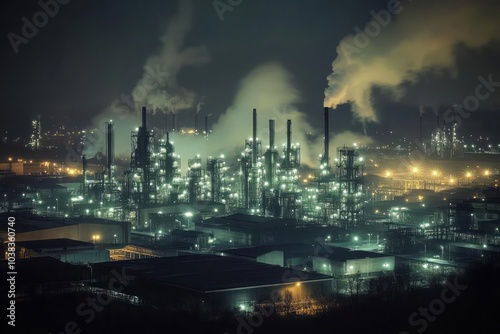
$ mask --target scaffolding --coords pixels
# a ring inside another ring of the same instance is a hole
[[[339,220],[340,226],[346,229],[350,229],[357,226],[362,222],[363,214],[363,205],[364,201],[363,190],[363,166],[360,162],[357,151],[352,148],[345,147],[337,149],[338,156],[337,161],[338,189],[340,203],[339,204]]]

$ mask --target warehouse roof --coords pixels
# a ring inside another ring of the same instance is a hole
[[[29,249],[60,249],[64,250],[71,249],[77,249],[94,248],[94,245],[91,243],[75,240],[64,238],[60,238],[58,239],[35,240],[29,241],[25,241],[17,242],[16,246],[23,247]]]
[[[225,226],[244,228],[260,228],[281,226],[290,225],[295,225],[297,220],[291,219],[287,219],[281,218],[260,216],[238,213],[230,215],[211,218],[201,222],[202,225]]]
[[[234,248],[220,251],[222,252],[240,256],[251,257],[255,257],[274,251],[281,251],[290,256],[298,254],[305,256],[322,256],[332,252],[342,252],[349,251],[348,248],[332,246],[324,244],[322,245],[306,243],[288,243],[284,244],[266,245],[253,247],[241,248]]]
[[[34,215],[16,215],[16,217],[14,228],[17,233],[21,233],[63,227],[81,224],[102,224],[100,225],[111,224],[117,225],[124,224],[128,224],[128,222],[122,222],[92,217],[74,218],[68,218],[46,217]],[[9,214],[7,213],[0,213],[0,220],[7,221]],[[0,231],[7,231],[9,226],[6,224],[0,224]]]
[[[333,260],[342,261],[353,260],[371,258],[377,258],[391,256],[393,255],[374,252],[365,251],[359,250],[352,250],[354,251],[340,252],[334,252],[330,254],[329,254],[328,258]]]
[[[178,257],[159,258],[119,261],[96,264],[95,268],[114,268],[120,270],[125,268],[131,271],[133,275],[154,281],[167,285],[206,293],[227,290],[252,288],[254,287],[290,284],[294,282],[284,282],[283,277],[289,278],[294,276],[292,270],[285,268],[230,257],[198,254]],[[319,274],[304,272],[302,282],[331,280],[331,277]]]

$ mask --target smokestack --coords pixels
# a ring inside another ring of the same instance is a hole
[[[113,141],[113,123],[110,119],[110,121],[107,125],[107,164],[108,182],[112,182],[112,166],[114,162]]]
[[[82,157],[82,161],[83,179],[83,184],[82,191],[84,197],[86,195],[87,173],[87,161],[85,153]]]
[[[257,113],[256,109],[253,109],[253,133],[252,152],[252,167],[256,167],[257,161]]]
[[[290,162],[291,144],[291,120],[287,120],[287,132],[286,155],[286,168],[289,168],[290,166]]]
[[[269,145],[271,150],[273,150],[275,145],[275,120],[270,119],[269,122]]]
[[[177,128],[176,127],[176,116],[174,112],[172,115],[172,127],[173,125],[172,131],[175,132],[176,132]]]
[[[327,167],[329,166],[329,109],[328,107],[324,107],[324,151],[323,160]]]
[[[142,107],[142,127],[144,132],[146,132],[146,107]]]

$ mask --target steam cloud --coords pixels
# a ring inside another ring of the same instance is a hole
[[[144,73],[133,89],[130,96],[122,94],[121,98],[116,100],[103,112],[93,119],[94,128],[89,130],[84,148],[86,153],[90,158],[104,148],[105,142],[105,136],[103,135],[104,123],[112,119],[115,123],[115,150],[117,155],[130,156],[130,134],[141,122],[140,109],[145,105],[149,111],[168,113],[173,113],[194,107],[197,97],[195,93],[186,88],[179,86],[176,81],[176,77],[183,67],[191,65],[199,65],[211,61],[206,46],[192,47],[184,47],[183,43],[186,36],[192,27],[193,15],[193,6],[191,1],[178,0],[178,11],[171,21],[165,33],[161,38],[162,46],[158,53],[148,58],[144,66]]]
[[[213,131],[207,141],[200,136],[179,135],[175,133],[171,136],[175,143],[176,151],[182,155],[183,159],[187,159],[199,154],[205,157],[223,154],[228,155],[229,160],[235,160],[234,158],[243,148],[245,138],[249,138],[252,133],[252,109],[257,108],[257,138],[262,141],[263,152],[269,143],[268,120],[275,119],[276,146],[280,153],[286,141],[286,123],[288,119],[292,120],[292,142],[301,144],[301,162],[310,167],[317,167],[319,162],[319,155],[322,151],[323,143],[322,133],[318,133],[308,122],[305,114],[298,110],[296,106],[301,100],[299,92],[292,84],[292,75],[278,63],[267,63],[254,69],[240,82],[239,89],[231,106],[219,118],[213,127]],[[370,142],[370,138],[347,131],[337,135],[331,139],[331,149],[346,145],[350,146],[355,142],[361,144],[366,144]],[[322,115],[323,110],[319,109],[317,114]]]
[[[418,1],[403,4],[400,14],[392,15],[391,22],[385,27],[381,27],[379,35],[373,37],[359,35],[349,35],[342,40],[337,48],[338,57],[332,63],[333,73],[327,77],[328,86],[325,92],[324,106],[335,108],[340,104],[350,103],[354,117],[364,123],[380,121],[371,95],[372,87],[381,87],[392,93],[394,100],[400,100],[405,96],[404,82],[412,84],[418,81],[418,74],[430,71],[438,72],[444,68],[456,76],[457,71],[454,52],[457,45],[461,44],[471,48],[478,48],[494,40],[498,40],[498,16],[500,5],[499,1],[486,1],[449,0],[432,2]],[[435,102],[426,100],[424,95],[421,101],[424,106],[429,106]],[[365,42],[366,46],[359,41],[365,36]],[[379,24],[374,19],[372,24]]]

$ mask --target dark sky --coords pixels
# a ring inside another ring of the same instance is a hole
[[[35,1],[8,0],[2,2],[2,39],[0,90],[0,128],[20,132],[28,126],[31,117],[40,113],[45,123],[53,121],[50,117],[67,117],[66,122],[83,127],[91,124],[91,119],[105,110],[121,94],[130,94],[143,75],[143,68],[149,57],[161,51],[161,39],[178,9],[177,1],[153,0],[140,1],[126,0],[73,0],[59,7],[59,12],[25,44],[19,44],[19,52],[15,53],[7,35],[11,32],[20,35],[24,16],[32,23],[34,14],[42,9]],[[343,38],[354,33],[354,27],[364,28],[371,18],[370,12],[387,8],[388,1],[362,0],[358,1],[304,0],[275,1],[259,0],[245,0],[231,11],[225,12],[221,22],[211,0],[195,1],[191,28],[183,39],[184,47],[206,46],[210,60],[193,66],[181,66],[176,77],[176,85],[195,93],[198,99],[205,95],[203,112],[214,114],[213,120],[232,105],[241,81],[255,68],[267,62],[277,62],[291,74],[291,80],[301,97],[296,106],[307,118],[313,127],[320,127],[328,75],[332,74],[332,61],[337,58],[337,47]],[[361,118],[346,105],[340,105],[332,117],[333,132],[347,130],[362,133],[365,126],[368,135],[376,137],[375,131],[396,130],[405,134],[415,134],[420,103],[424,103],[425,128],[430,131],[435,121],[434,111],[442,112],[454,102],[461,103],[478,85],[477,76],[493,74],[493,81],[500,81],[499,59],[500,49],[498,38],[500,26],[486,26],[480,29],[497,30],[496,37],[474,44],[470,36],[461,41],[460,35],[448,37],[454,42],[442,48],[452,52],[453,65],[429,62],[429,66],[400,68],[412,74],[403,81],[388,87],[367,83],[371,103],[378,117],[377,121]],[[399,18],[394,15],[390,26],[375,37],[356,59],[356,63],[371,62],[371,67],[358,66],[358,79],[375,68],[381,71],[373,76],[384,77],[384,65],[379,66],[373,61],[379,57],[399,57],[400,53],[382,54],[389,49],[393,38],[401,44],[419,34],[415,40],[421,50],[434,47],[441,40],[425,42],[426,35],[422,31],[436,29],[431,18],[419,17],[419,11],[410,12],[412,3],[402,1],[405,9]],[[464,122],[463,131],[494,133],[499,124],[500,92],[499,88]],[[447,24],[454,25],[451,13],[461,6],[455,5],[441,15],[443,27],[431,32],[435,34],[446,33]],[[419,6],[426,6],[430,14],[435,2],[421,0]],[[441,57],[430,53],[422,52],[429,59]],[[339,83],[351,82],[346,73]],[[341,64],[341,71],[351,68]],[[468,22],[474,26],[484,23]],[[484,1],[485,6],[494,2]],[[419,51],[409,51],[413,55]]]

